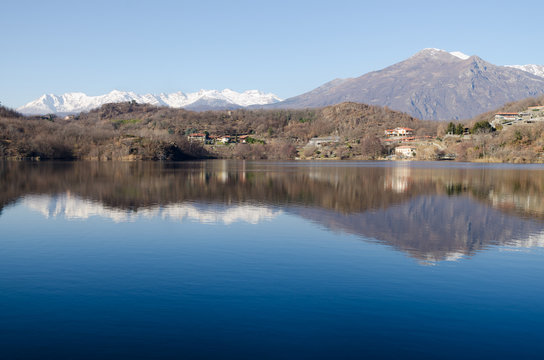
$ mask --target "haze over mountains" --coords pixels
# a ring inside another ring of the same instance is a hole
[[[516,65],[500,66],[492,64],[476,56],[469,56],[462,53],[429,48],[421,51],[405,60],[381,70],[368,73],[356,78],[336,79],[306,93],[282,101],[279,97],[273,94],[252,90],[240,93],[227,89],[222,91],[212,90],[202,90],[196,93],[185,94],[181,92],[155,95],[150,94],[140,95],[130,92],[113,91],[102,96],[89,96],[83,93],[68,93],[60,96],[49,94],[41,97],[17,109],[24,114],[75,113],[91,110],[107,103],[131,101],[198,111],[232,109],[245,107],[258,108],[300,108],[323,107],[348,101],[389,107],[394,110],[403,111],[421,119],[442,120],[458,120],[471,118],[479,114],[498,108],[506,103],[544,94],[544,65]]]

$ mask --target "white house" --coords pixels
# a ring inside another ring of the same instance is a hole
[[[398,127],[394,129],[386,129],[385,131],[385,135],[391,137],[391,136],[396,137],[400,137],[413,135],[414,134],[414,130],[410,128],[402,127]]]
[[[207,138],[208,140],[208,135],[205,133],[194,133],[188,135],[188,139],[189,141],[193,141],[206,142]]]
[[[399,146],[395,148],[395,154],[404,157],[413,157],[415,154],[416,148],[412,146]]]
[[[225,135],[227,136],[220,136],[218,140],[223,143],[226,144],[230,142],[231,140],[231,136]]]
[[[329,137],[318,137],[310,139],[307,145],[308,146],[320,146],[321,144],[328,143],[337,143],[340,141],[340,137],[338,136],[333,136]]]

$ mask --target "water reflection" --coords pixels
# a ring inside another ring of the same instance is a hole
[[[111,220],[115,222],[132,222],[143,219],[159,218],[164,220],[177,221],[181,222],[187,220],[210,224],[223,224],[227,225],[237,222],[246,222],[252,224],[257,224],[263,221],[269,221],[281,214],[281,210],[252,205],[237,205],[229,206],[221,205],[205,206],[191,203],[171,204],[164,206],[153,206],[136,210],[125,210],[104,207],[101,203],[80,198],[69,193],[56,196],[42,195],[35,195],[24,197],[21,203],[28,208],[39,212],[46,218],[53,218],[60,217],[73,220],[77,219],[85,220],[95,216]]]
[[[404,163],[291,163],[208,161],[182,164],[140,163],[0,163],[0,213],[7,206],[18,202],[49,217],[81,219],[97,216],[120,222],[148,218],[228,224],[241,221],[253,224],[271,220],[283,213],[307,219],[329,229],[380,241],[423,261],[457,260],[493,245],[525,247],[543,246],[544,222],[544,167],[456,165]]]
[[[297,214],[333,229],[350,233],[369,238],[373,238],[399,249],[422,261],[435,262],[443,260],[457,260],[465,256],[471,256],[477,251],[492,245],[523,246],[542,246],[544,241],[535,240],[544,230],[543,222],[510,215],[467,197],[450,197],[442,195],[425,195],[413,198],[401,204],[384,209],[369,211],[362,213],[341,215],[324,209],[301,209]]]

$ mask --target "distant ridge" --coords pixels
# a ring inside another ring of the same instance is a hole
[[[186,94],[182,92],[155,95],[151,94],[140,95],[133,92],[127,92],[115,90],[105,95],[90,96],[80,92],[66,93],[62,95],[46,94],[16,110],[26,115],[61,114],[79,113],[92,110],[108,103],[115,103],[131,101],[159,106],[167,106],[175,108],[184,108],[198,111],[220,109],[233,109],[245,107],[252,105],[264,105],[278,102],[282,99],[271,93],[266,93],[256,90],[249,90],[241,93],[228,89],[220,91],[216,90],[202,90],[198,92]]]

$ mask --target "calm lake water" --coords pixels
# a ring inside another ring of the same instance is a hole
[[[52,359],[103,358],[235,358],[240,359],[393,358],[480,359],[542,358],[544,347],[544,166],[530,166],[400,162],[245,162],[209,161],[190,163],[0,163],[0,358]]]

